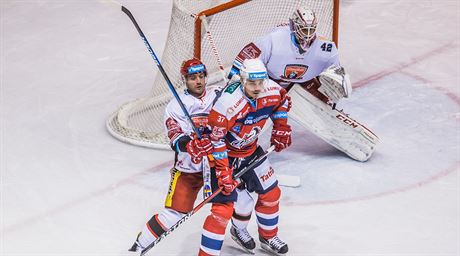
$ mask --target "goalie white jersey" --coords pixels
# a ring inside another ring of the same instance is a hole
[[[270,78],[277,81],[281,80],[286,82],[301,83],[311,80],[332,65],[339,65],[338,51],[334,42],[332,42],[320,37],[316,38],[312,44],[306,52],[301,53],[295,42],[289,26],[281,26],[276,28],[270,33],[258,39],[255,44],[261,51],[259,58],[263,61],[267,68]]]
[[[192,162],[191,157],[188,153],[179,149],[178,141],[185,136],[190,137],[194,136],[193,128],[189,120],[182,110],[177,100],[173,99],[167,106],[165,110],[164,123],[170,142],[171,147],[176,150],[175,168],[182,172],[192,173],[201,172],[202,170],[202,164],[200,163],[196,164]],[[193,121],[195,126],[199,129],[201,134],[207,133],[208,116],[213,104],[216,94],[214,90],[209,90],[199,99],[191,95],[186,91],[182,94],[179,95],[180,98]]]
[[[338,51],[334,43],[321,37],[317,37],[306,51],[300,49],[289,26],[279,26],[256,41],[245,46],[236,57],[228,77],[238,74],[242,62],[248,58],[260,58],[266,66],[270,78],[288,90],[292,98],[292,103],[291,117],[296,120],[309,130],[350,157],[359,161],[365,161],[370,158],[379,140],[375,134],[357,121],[352,119],[342,112],[335,109],[334,104],[343,97],[349,97],[352,90],[349,78],[339,63]],[[319,77],[319,81],[315,78]]]

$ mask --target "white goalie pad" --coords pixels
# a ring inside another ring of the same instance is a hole
[[[333,65],[328,68],[319,75],[319,80],[321,85],[317,90],[325,95],[335,103],[339,100],[344,97],[350,97],[352,91],[351,82],[348,74],[346,74],[344,68],[339,66],[335,66]]]
[[[300,86],[296,84],[289,92],[292,99],[292,108],[288,116],[299,122],[304,127],[328,143],[346,154],[353,159],[363,162],[368,160],[374,152],[375,148],[379,141],[379,139],[374,133],[364,126],[344,113],[335,109],[315,97],[310,93],[306,91]]]

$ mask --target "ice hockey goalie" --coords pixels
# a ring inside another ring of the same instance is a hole
[[[229,77],[239,73],[239,69],[243,60],[249,58],[260,58],[267,67],[269,77],[278,83],[288,91],[292,98],[292,110],[289,116],[299,122],[307,129],[352,158],[359,161],[366,161],[370,158],[374,151],[379,139],[374,133],[359,122],[353,119],[342,111],[335,109],[336,104],[341,98],[350,97],[352,90],[350,79],[344,68],[340,65],[337,48],[334,43],[316,34],[317,22],[316,13],[304,6],[298,8],[290,18],[289,25],[277,27],[267,34],[244,47],[237,56],[230,71]]]

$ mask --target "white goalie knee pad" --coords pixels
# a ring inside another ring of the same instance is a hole
[[[165,208],[162,212],[158,214],[158,218],[162,225],[163,225],[168,228],[169,228],[179,221],[185,214],[175,211],[176,210]]]

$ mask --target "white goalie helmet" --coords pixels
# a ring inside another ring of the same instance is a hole
[[[259,58],[254,58],[256,59],[248,59],[244,60],[240,69],[240,75],[243,80],[250,80],[267,79],[268,77],[266,68],[264,64]]]
[[[297,41],[302,49],[305,50],[309,47],[316,37],[316,31],[318,22],[315,13],[310,9],[305,6],[302,6],[295,10],[293,14],[289,20],[291,30],[295,37],[296,37]]]

